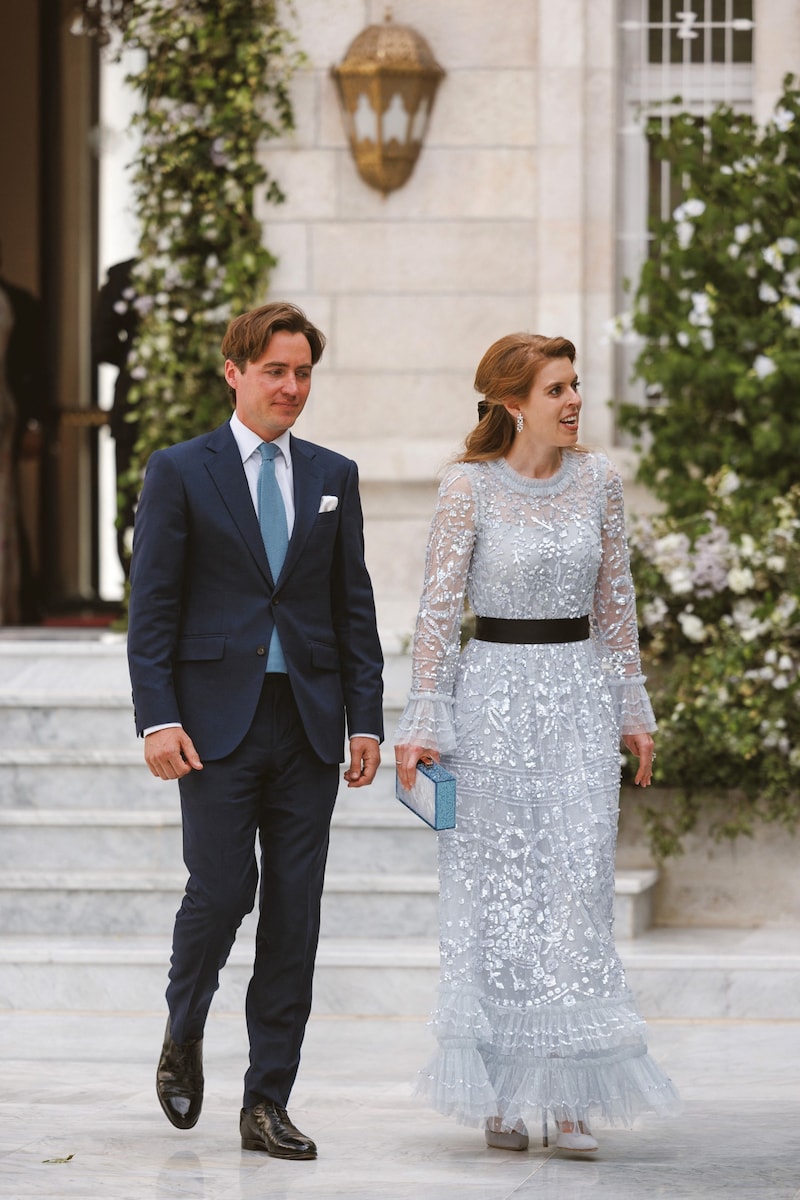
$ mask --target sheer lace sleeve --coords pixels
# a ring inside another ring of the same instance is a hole
[[[592,618],[592,636],[610,677],[609,681],[616,704],[621,735],[650,732],[656,729],[656,723],[641,671],[635,594],[626,539],[622,481],[615,468],[608,463],[605,484],[606,511],[602,531],[602,558],[595,591]]]
[[[449,469],[440,487],[427,548],[424,585],[413,643],[411,692],[396,732],[395,743],[425,746],[445,753],[456,748],[453,722],[453,686],[460,649],[460,637],[464,598],[475,539],[475,502],[469,477],[462,464]]]

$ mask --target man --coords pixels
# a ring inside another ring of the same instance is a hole
[[[99,291],[94,315],[93,348],[95,362],[112,364],[118,368],[108,426],[114,441],[118,501],[117,526],[117,549],[120,562],[126,577],[129,571],[129,554],[126,548],[128,532],[133,524],[134,500],[126,479],[138,433],[137,422],[128,419],[131,413],[130,395],[132,380],[128,367],[129,352],[138,328],[139,315],[134,303],[133,270],[138,260],[130,258],[108,268],[106,280]]]
[[[213,432],[151,455],[137,511],[132,561],[128,645],[137,730],[145,735],[145,760],[156,777],[180,780],[185,862],[190,875],[175,925],[167,998],[169,1016],[157,1077],[157,1093],[167,1118],[180,1129],[195,1125],[203,1102],[202,1043],[204,1024],[218,979],[243,916],[252,909],[259,875],[253,846],[257,834],[261,846],[260,908],[253,973],[245,1003],[251,1055],[239,1125],[243,1147],[283,1158],[314,1159],[316,1144],[293,1125],[286,1111],[308,1016],[328,837],[347,722],[350,738],[347,786],[370,785],[379,766],[382,735],[382,661],[371,585],[365,564],[357,469],[352,461],[289,434],[308,397],[313,369],[326,340],[298,308],[275,302],[234,319],[223,340],[224,371],[236,405],[230,421]]]

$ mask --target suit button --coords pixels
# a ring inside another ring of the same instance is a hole
[[[277,606],[279,603],[279,598],[278,596],[274,596],[271,602],[273,606]]]
[[[258,646],[256,652],[258,656],[264,656],[266,653],[266,648],[263,646]]]

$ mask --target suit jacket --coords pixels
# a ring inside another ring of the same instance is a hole
[[[356,464],[341,455],[291,436],[296,521],[279,579],[272,578],[242,462],[228,422],[215,431],[151,455],[136,515],[131,572],[128,649],[137,730],[180,721],[203,759],[220,759],[235,749],[251,725],[262,687],[272,625],[277,625],[295,699],[308,739],[323,762],[342,762],[346,719],[350,732],[382,734],[382,657],[377,630],[372,588],[364,560],[363,526]],[[319,512],[323,495],[338,497],[335,510]]]

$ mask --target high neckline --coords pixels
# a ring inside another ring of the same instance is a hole
[[[560,466],[554,474],[545,478],[536,478],[523,475],[512,467],[505,458],[493,460],[492,464],[509,484],[521,491],[554,494],[564,489],[573,477],[576,466],[576,456],[568,449],[564,449]]]

